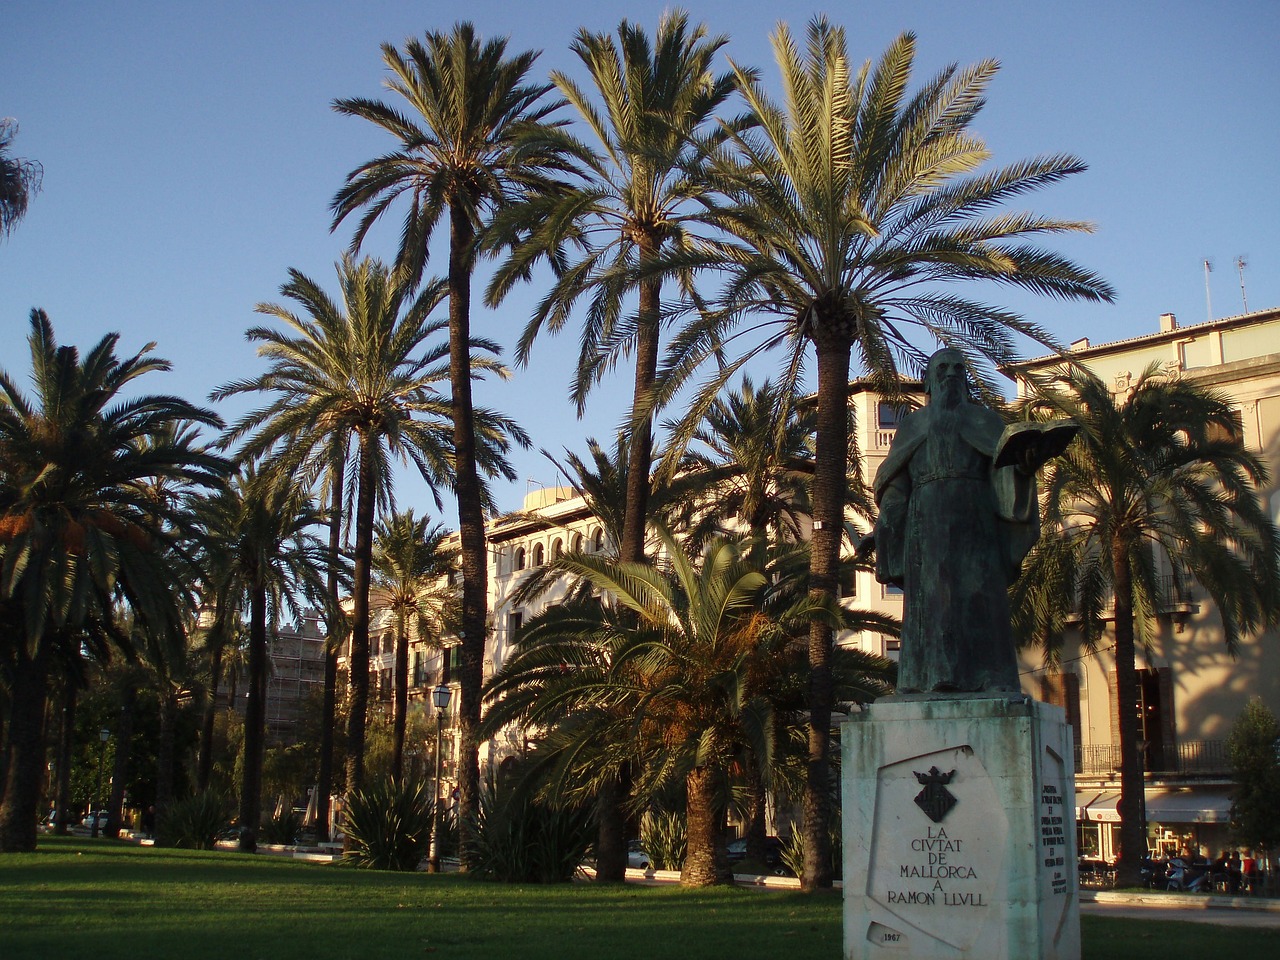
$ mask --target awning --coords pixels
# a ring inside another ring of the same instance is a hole
[[[1190,787],[1181,789],[1150,788],[1145,791],[1146,818],[1149,823],[1228,823],[1230,818],[1231,797],[1228,790],[1223,788]],[[1076,792],[1076,817],[1079,822],[1115,823],[1120,821],[1116,807],[1120,797],[1119,792],[1088,790]]]
[[[1231,798],[1228,790],[1197,787],[1177,790],[1147,790],[1146,795],[1146,817],[1148,822],[1175,823],[1228,823],[1230,819]]]

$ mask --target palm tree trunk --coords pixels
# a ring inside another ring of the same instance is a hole
[[[395,672],[393,738],[392,776],[397,782],[403,778],[403,763],[407,715],[408,681],[408,639],[406,625],[401,622],[397,631],[395,655]]]
[[[212,772],[215,724],[222,669],[223,645],[219,641],[210,652],[210,682],[207,702],[202,716],[199,755],[197,770],[197,790],[203,792],[209,788]]]
[[[815,461],[813,483],[813,527],[810,562],[810,595],[817,605],[835,601],[837,594],[837,572],[843,521],[844,490],[847,483],[848,429],[847,399],[851,344],[848,338],[834,333],[815,339],[818,372]],[[803,888],[809,891],[832,886],[829,829],[831,818],[830,733],[834,683],[831,668],[833,633],[827,621],[817,616],[810,622],[808,703],[810,714],[803,825],[805,846]]]
[[[267,601],[265,588],[255,586],[250,599],[250,636],[248,693],[245,718],[243,775],[239,815],[240,823],[238,848],[240,852],[256,853],[256,839],[261,819],[261,798],[265,729],[265,705],[267,662]]]
[[[70,824],[71,772],[71,760],[74,747],[75,726],[78,698],[78,687],[72,679],[68,676],[62,715],[62,720],[58,750],[58,771],[55,798],[56,818],[54,826],[55,835],[66,836]]]
[[[337,458],[333,468],[331,492],[329,541],[330,554],[326,585],[332,608],[329,621],[325,646],[320,755],[317,779],[317,822],[314,827],[321,842],[329,840],[334,751],[334,732],[337,702],[338,658],[341,646],[340,639],[344,632],[339,601],[339,560],[341,540],[345,455]]]
[[[109,837],[118,837],[122,827],[124,799],[132,757],[132,747],[134,720],[137,710],[137,673],[130,672],[122,679],[125,685],[121,697],[121,706],[115,733],[115,746],[106,822],[102,835]]]
[[[46,644],[41,644],[34,657],[27,656],[25,644],[20,644],[12,663],[8,740],[9,750],[3,801],[0,805],[0,852],[33,852],[36,848],[37,809],[45,763],[44,718],[47,694],[46,688],[49,656]]]
[[[1140,751],[1139,723],[1137,713],[1137,690],[1131,573],[1126,546],[1119,537],[1112,544],[1113,587],[1115,592],[1116,684],[1118,731],[1120,743],[1120,773],[1121,795],[1116,807],[1120,820],[1120,853],[1117,863],[1117,886],[1130,887],[1139,885],[1142,861],[1146,854],[1145,826],[1142,815],[1144,804],[1144,780]]]
[[[178,691],[166,682],[159,704],[159,726],[154,823],[152,827],[153,836],[164,836],[162,828],[169,808],[174,798],[175,748],[175,731],[178,709]]]
[[[363,789],[364,781],[364,760],[369,692],[369,668],[370,656],[369,633],[369,601],[375,508],[375,489],[371,438],[362,434],[359,439],[354,556],[351,634],[348,674],[350,716],[348,720],[346,774],[346,791],[348,796]]]
[[[456,199],[450,203],[449,302],[450,385],[451,389],[462,580],[460,692],[459,718],[461,729],[461,742],[457,766],[459,797],[459,846],[462,870],[469,869],[470,825],[478,810],[480,780],[477,730],[481,714],[480,695],[486,637],[487,576],[483,506],[477,466],[471,383],[470,342],[470,312],[474,230],[465,207]]]
[[[747,808],[745,838],[745,859],[764,865],[767,856],[766,841],[766,792],[760,768],[760,763],[754,751],[748,751],[745,761],[745,773],[747,797]]]
[[[728,872],[722,869],[717,854],[720,843],[720,817],[716,814],[714,773],[709,767],[697,767],[686,775],[687,850],[681,873],[681,884],[687,886],[710,886],[722,881]]]
[[[640,287],[637,338],[632,410],[632,430],[628,450],[628,467],[625,510],[619,555],[621,562],[643,562],[653,446],[652,423],[654,412],[649,408],[655,383],[660,343],[660,302],[661,279],[644,280]],[[640,258],[642,262],[650,260],[656,255],[656,244],[650,240],[640,242]],[[644,418],[639,418],[639,411],[645,411]]]

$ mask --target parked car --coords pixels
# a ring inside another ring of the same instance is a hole
[[[648,869],[651,864],[650,858],[639,840],[633,840],[628,844],[627,863],[628,868]]]
[[[793,875],[782,860],[783,843],[778,837],[768,836],[765,840],[765,866],[770,874],[777,876],[789,876]],[[745,838],[740,838],[729,843],[727,847],[727,858],[730,865],[736,865],[745,859],[747,842]]]
[[[97,826],[100,831],[105,828],[108,817],[108,811],[104,809],[99,810],[90,814],[83,818],[81,825],[86,828],[92,829],[94,825],[94,819],[97,818]]]

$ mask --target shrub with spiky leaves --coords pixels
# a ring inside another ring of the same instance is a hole
[[[479,810],[469,833],[468,863],[472,872],[483,878],[512,883],[526,882],[541,883],[566,882],[572,879],[594,839],[595,823],[591,807],[539,799],[523,786],[496,785],[490,781],[481,793]]]
[[[642,825],[642,843],[654,869],[667,870],[680,870],[685,860],[687,852],[687,831],[684,813],[670,812],[647,814]]]
[[[232,801],[222,792],[215,790],[205,790],[170,805],[160,822],[157,840],[160,845],[207,850],[214,849],[217,839],[228,827],[232,811]]]
[[[410,783],[387,778],[351,795],[348,801],[345,831],[350,845],[343,859],[357,866],[375,869],[405,871],[414,871],[429,852],[434,806],[429,790],[423,782]]]

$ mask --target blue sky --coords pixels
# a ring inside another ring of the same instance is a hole
[[[0,367],[23,376],[28,366],[23,340],[31,307],[47,309],[62,342],[89,345],[110,330],[122,333],[122,351],[154,341],[176,370],[146,387],[201,400],[218,384],[260,369],[243,330],[264,319],[253,313],[255,303],[274,299],[291,266],[332,288],[333,264],[351,238],[346,226],[331,235],[327,205],[349,170],[390,146],[370,125],[332,112],[333,97],[382,95],[379,45],[471,18],[484,34],[508,34],[511,49],[542,49],[536,73],[556,68],[582,75],[567,46],[579,26],[611,31],[623,15],[652,26],[663,4],[599,2],[337,3],[57,2],[21,4],[7,14],[0,42],[0,114],[20,121],[15,153],[44,163],[44,188],[11,238],[0,246]],[[780,19],[798,33],[817,11],[846,27],[853,56],[873,59],[903,29],[919,34],[918,81],[950,63],[993,57],[1003,63],[977,125],[999,163],[1051,152],[1077,153],[1091,165],[1087,173],[1030,199],[1034,210],[1096,223],[1095,235],[1060,239],[1054,246],[1108,277],[1119,293],[1114,306],[1006,300],[1065,340],[1107,341],[1154,331],[1159,313],[1175,312],[1184,325],[1207,319],[1204,258],[1215,263],[1209,282],[1214,317],[1244,310],[1235,259],[1243,254],[1249,309],[1280,307],[1280,190],[1277,186],[1280,6],[1272,2],[1092,2],[848,2],[826,8],[808,3],[717,0],[688,5],[693,17],[730,36],[728,55],[776,77],[767,37]],[[585,435],[608,440],[625,409],[629,380],[620,373],[602,386],[581,423],[565,399],[573,334],[537,344],[532,364],[507,383],[482,385],[478,400],[517,416],[533,436],[535,449],[516,458],[521,481],[497,488],[500,506],[513,510],[531,485],[555,483],[555,472],[535,450],[582,450]],[[537,291],[527,289],[494,313],[476,307],[476,332],[513,344]],[[394,254],[394,230],[372,234],[365,250],[387,258]],[[407,481],[399,494],[402,506],[429,507],[420,489]],[[225,405],[220,412],[231,418],[244,406]]]

